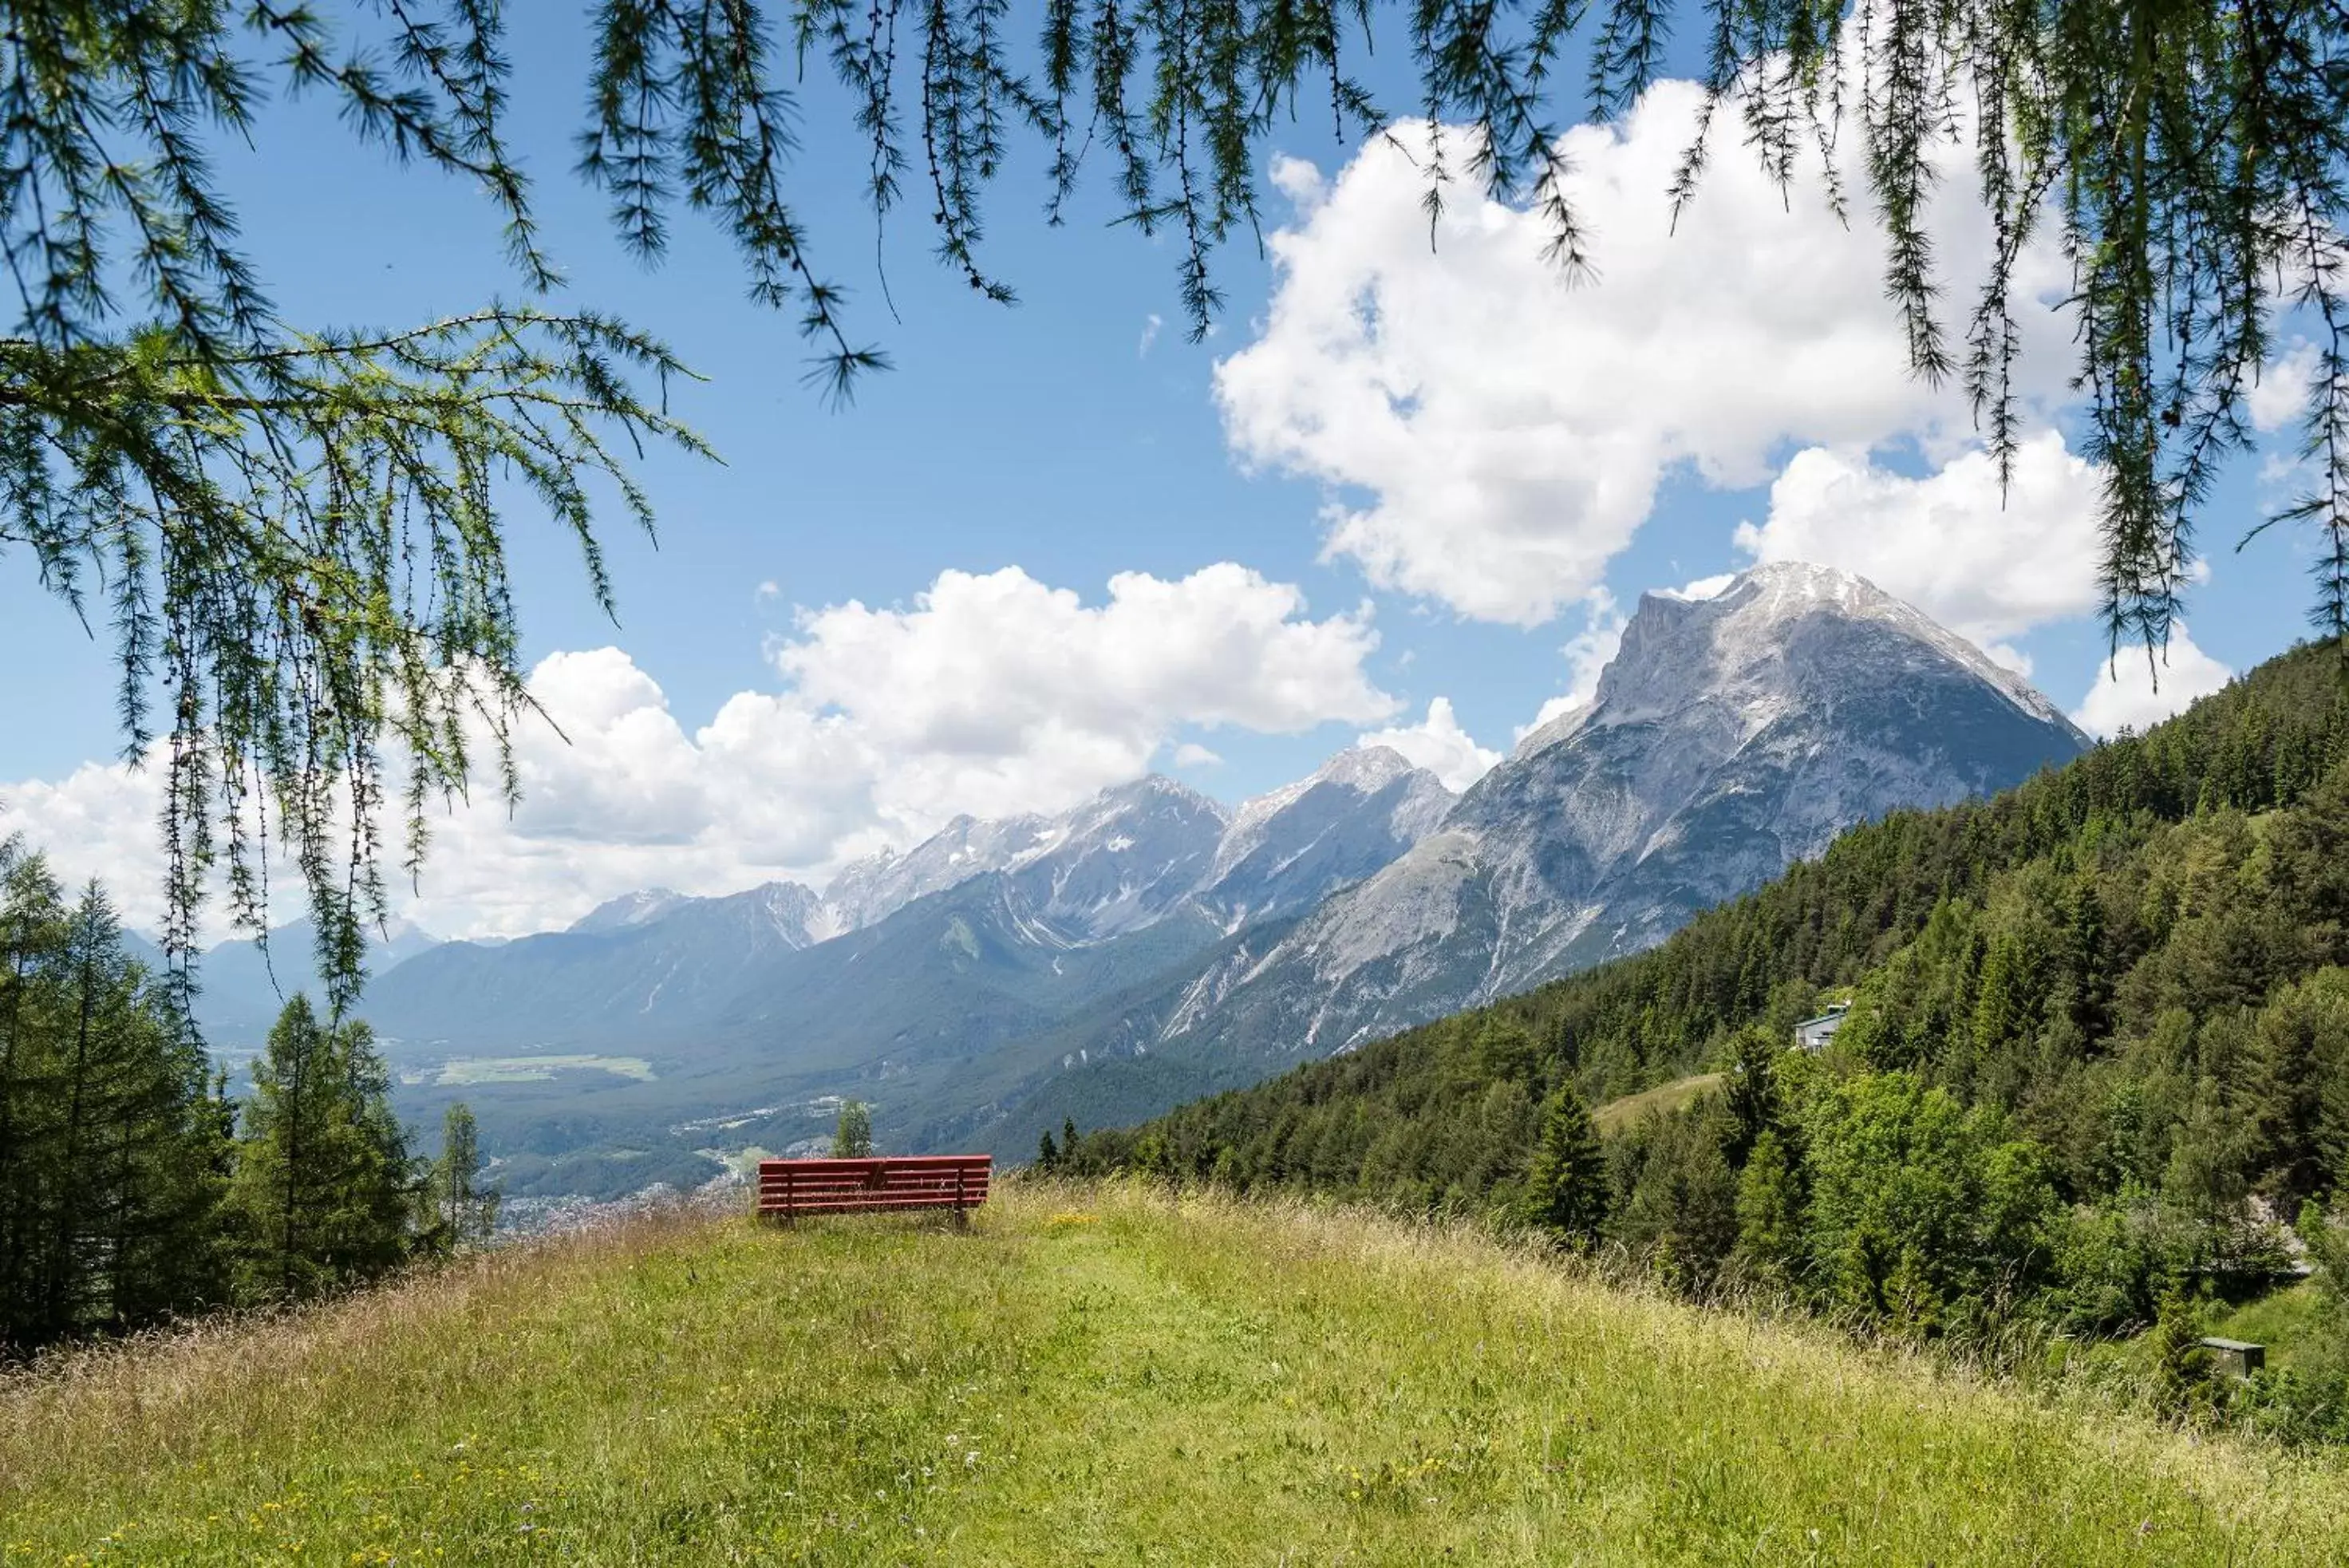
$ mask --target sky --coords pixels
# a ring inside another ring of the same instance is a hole
[[[801,383],[806,351],[789,321],[750,304],[723,237],[686,213],[659,267],[626,256],[570,166],[587,60],[580,8],[534,1],[508,8],[521,72],[511,126],[573,300],[664,337],[701,376],[670,400],[723,462],[651,452],[639,472],[661,515],[657,540],[607,526],[617,623],[596,610],[574,545],[524,510],[510,524],[533,690],[564,730],[523,734],[521,809],[460,805],[435,817],[435,854],[401,909],[440,936],[509,934],[558,926],[633,887],[719,893],[784,877],[816,884],[854,857],[914,843],[954,816],[1055,809],[1153,770],[1232,803],[1300,776],[1363,738],[1392,744],[1462,788],[1546,715],[1589,691],[1641,593],[1783,558],[1857,570],[2021,670],[2093,734],[2145,725],[2290,645],[2302,628],[2308,542],[2279,528],[2235,548],[2284,492],[2307,363],[2292,337],[2252,402],[2267,449],[2233,463],[2204,511],[2202,572],[2157,687],[2141,649],[2111,660],[2095,610],[2097,474],[2080,459],[2061,256],[2024,258],[2026,440],[2004,495],[1960,393],[1918,381],[1881,287],[1882,238],[1864,213],[1838,224],[1809,175],[1784,195],[1729,141],[1675,230],[1663,196],[1697,104],[1686,81],[1663,81],[1622,125],[1567,133],[1597,277],[1572,285],[1542,261],[1539,220],[1457,187],[1433,234],[1420,207],[1423,129],[1344,145],[1306,119],[1268,138],[1262,248],[1244,237],[1216,261],[1228,305],[1205,342],[1186,341],[1172,245],[1111,224],[1098,168],[1065,225],[1045,226],[1043,158],[1026,147],[994,191],[983,259],[1021,298],[993,306],[934,264],[918,201],[879,227],[859,202],[864,167],[838,95],[810,76],[794,192],[823,271],[851,286],[853,331],[894,359],[837,410]],[[220,148],[221,171],[283,317],[303,325],[406,326],[517,294],[487,201],[456,182],[393,166],[308,101],[272,106],[249,149]],[[0,557],[0,831],[21,830],[71,877],[103,877],[134,923],[160,913],[153,774],[121,759],[109,649],[39,585],[23,555]],[[1956,296],[1989,242],[1955,149],[1932,222]]]

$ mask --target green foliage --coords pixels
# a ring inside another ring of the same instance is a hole
[[[1523,1213],[1527,1220],[1578,1245],[1595,1241],[1607,1212],[1608,1185],[1605,1160],[1588,1109],[1570,1085],[1557,1089],[1543,1106],[1538,1137],[1526,1178]]]
[[[870,1108],[863,1102],[852,1099],[843,1103],[839,1115],[833,1141],[832,1153],[834,1158],[869,1158],[874,1152]]]
[[[412,1188],[403,1134],[388,1106],[388,1080],[364,1023],[327,1023],[317,1019],[306,997],[298,994],[287,1004],[254,1067],[254,1096],[247,1112],[228,1202],[240,1241],[236,1272],[240,1295],[252,1300],[295,1299],[320,1294],[379,1275],[408,1256]]]
[[[2292,1348],[2290,1361],[2255,1382],[2243,1401],[2255,1426],[2292,1438],[2349,1441],[2349,1229],[2312,1203],[2302,1210],[2298,1229],[2313,1270],[2315,1313]]]
[[[2005,1138],[1994,1114],[1964,1111],[1946,1090],[1927,1086],[1909,1074],[1857,1075],[1830,1088],[1807,1107],[1804,1127],[1810,1193],[1806,1229],[1808,1263],[1824,1298],[1837,1307],[1920,1332],[1949,1326],[1955,1314],[1995,1314],[2037,1281],[2044,1266],[2044,1232],[2055,1207],[2055,1194],[2031,1144]]]
[[[444,1116],[441,1154],[432,1166],[424,1191],[429,1208],[416,1244],[419,1250],[441,1252],[472,1251],[486,1246],[494,1231],[501,1194],[480,1184],[482,1167],[476,1121],[469,1106],[460,1102],[450,1106]]]
[[[1715,1101],[1676,1112],[1651,1114],[1609,1148],[1612,1220],[1608,1232],[1663,1281],[1692,1293],[1702,1293],[1719,1276],[1738,1239],[1738,1179],[1723,1147],[1735,1135],[1735,1125]]]
[[[71,1337],[130,1331],[219,1299],[222,1289],[218,1213],[232,1112],[206,1083],[204,1060],[167,993],[125,953],[119,923],[102,891],[93,885],[69,905],[42,859],[12,837],[0,842],[0,1359]]]
[[[2199,1311],[2184,1291],[2174,1284],[2162,1294],[2147,1347],[2151,1367],[2152,1397],[2158,1407],[2173,1416],[2183,1416],[2210,1402],[2211,1354],[2199,1344],[2202,1332]]]
[[[441,1158],[427,1171],[414,1170],[388,1103],[388,1079],[364,1023],[322,1023],[305,996],[289,1002],[254,1071],[254,1095],[242,1106],[229,1097],[225,1073],[213,1078],[171,988],[127,956],[122,930],[102,890],[94,885],[68,905],[42,857],[14,838],[0,841],[0,1361],[63,1341],[124,1334],[223,1305],[309,1296],[374,1279],[414,1255],[485,1243],[499,1200],[478,1183],[481,1154],[470,1112],[450,1111]]]
[[[1764,1131],[1755,1139],[1738,1175],[1734,1215],[1737,1226],[1733,1260],[1747,1277],[1785,1291],[1804,1278],[1803,1199],[1797,1166],[1776,1130]]]
[[[1162,1171],[1322,1190],[1407,1208],[1513,1208],[1544,1156],[1532,1132],[1498,1154],[1468,1137],[1503,1095],[1621,1094],[1718,1069],[1723,1099],[1626,1122],[1604,1151],[1613,1197],[1598,1231],[1686,1290],[1706,1292],[1723,1270],[1839,1314],[1914,1333],[1997,1345],[2018,1318],[2070,1335],[2143,1332],[2173,1284],[2237,1300],[2288,1276],[2292,1262],[2275,1216],[2349,1190],[2349,691],[2329,649],[2307,649],[2274,661],[2148,734],[2114,741],[2000,797],[1861,826],[1753,896],[1701,916],[1657,950],[1171,1113],[1142,1132],[1088,1139],[1105,1161],[1146,1137]],[[1854,1006],[1833,1046],[1818,1054],[1789,1049],[1792,1022],[1821,997],[1848,992]],[[2292,1395],[2260,1393],[2279,1430],[2330,1431],[2329,1395],[2309,1374]],[[1310,1165],[1267,1160],[1273,1137],[1317,1151]]]
[[[1750,1026],[1737,1033],[1725,1077],[1726,1108],[1735,1127],[1731,1153],[1742,1161],[1763,1136],[1785,1124],[1785,1108],[1779,1086],[1777,1063],[1785,1034],[1773,1033],[1765,1026]]]

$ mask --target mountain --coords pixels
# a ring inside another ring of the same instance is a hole
[[[689,900],[668,889],[657,888],[628,892],[604,902],[566,929],[574,934],[614,930],[642,925],[659,919]]]
[[[811,927],[823,911],[818,895],[795,882],[774,882],[740,893],[718,898],[685,898],[656,891],[612,899],[564,931],[543,933],[494,944],[447,942],[379,976],[367,989],[364,1009],[396,1060],[434,1051],[477,1054],[512,1048],[603,1043],[687,1032],[718,1015],[782,956],[812,945]]]
[[[2339,644],[2329,639],[2273,659],[2142,734],[2121,736],[1997,795],[1864,824],[1758,889],[1697,917],[1660,946],[1177,1109],[1148,1126],[1081,1138],[1074,1174],[1123,1165],[1243,1189],[1325,1192],[1377,1204],[1497,1216],[1540,1210],[1665,1286],[1708,1298],[1723,1278],[1773,1277],[1837,1321],[1981,1344],[2017,1324],[2054,1328],[2082,1345],[2172,1321],[2167,1296],[2181,1273],[2208,1282],[2218,1334],[2261,1340],[2292,1369],[2229,1415],[2280,1432],[2349,1439],[2349,1258],[2339,1225],[2349,1179],[2349,691]],[[1603,1179],[1559,1192],[1573,1172],[1537,1152],[1576,1143],[1584,1107],[1610,1105],[1595,1121]],[[1799,1022],[1833,1002],[1845,1007],[1830,1044],[1802,1044]],[[2220,1377],[2214,1398],[2253,1391]]]
[[[1231,810],[1163,777],[1115,787],[1060,815],[956,823],[908,853],[854,865],[822,897],[791,883],[715,900],[650,890],[605,905],[573,929],[492,948],[454,944],[393,970],[370,992],[368,1010],[405,1072],[466,1056],[600,1053],[642,1064],[653,1084],[596,1084],[600,1122],[532,1136],[542,1143],[667,1140],[657,1107],[681,1127],[731,1103],[741,1114],[851,1093],[874,1103],[877,1128],[900,1147],[1031,1147],[1037,1126],[1132,1119],[1656,943],[1700,911],[1755,888],[1863,820],[1995,792],[2081,752],[2085,739],[2026,683],[1916,610],[1851,575],[1804,566],[1754,567],[1712,594],[1644,597],[1589,703],[1527,735],[1514,754],[1458,798],[1386,747],[1344,751],[1313,775]],[[541,1116],[578,1112],[573,1075],[516,1094]],[[768,1125],[730,1112],[736,1136]]]
[[[1384,749],[1343,753],[1311,777],[1230,811],[1184,785],[1155,776],[1112,788],[1061,815],[988,824],[962,818],[907,854],[860,862],[820,897],[792,883],[716,899],[649,889],[609,901],[568,929],[498,944],[450,943],[382,976],[366,1003],[419,1120],[459,1092],[473,1105],[493,1147],[525,1150],[512,1175],[518,1190],[628,1190],[648,1165],[613,1169],[598,1150],[697,1147],[714,1116],[731,1137],[782,1147],[811,1136],[807,1108],[850,1092],[874,1102],[882,1134],[905,1147],[988,1124],[1067,1067],[1083,1065],[1102,1044],[1131,1053],[1119,1022],[1230,951],[1241,925],[1248,940],[1403,851],[1451,803],[1439,780]],[[611,1064],[534,1069],[533,1056]]]
[[[240,1051],[259,1048],[290,997],[305,992],[315,1003],[322,1001],[326,990],[315,969],[315,927],[306,916],[269,931],[266,946],[250,938],[223,941],[203,952],[195,969],[199,990],[193,1012],[206,1043],[215,1049]],[[380,930],[369,929],[368,969],[376,977],[441,945],[440,939],[397,917]],[[159,969],[162,961],[160,949],[154,949],[152,962]]]
[[[1247,801],[1231,815],[1195,898],[1234,929],[1247,922],[1300,912],[1334,890],[1378,872],[1433,829],[1455,798],[1432,773],[1414,767],[1392,747],[1370,746],[1345,749],[1305,780]]]
[[[1028,815],[994,822],[959,815],[940,831],[903,855],[886,849],[843,868],[824,889],[833,926],[843,931],[874,924],[916,898],[945,890],[972,877],[1006,867],[1043,844],[1054,830],[1050,818]]]
[[[1171,1058],[1195,1063],[1198,1086],[1246,1082],[1299,1056],[1324,1055],[1656,943],[1694,916],[1823,851],[1840,831],[1899,808],[1933,807],[1998,791],[2081,753],[2087,739],[2028,684],[1918,611],[1851,574],[1798,564],[1751,568],[1712,596],[1645,595],[1588,703],[1538,730],[1461,797],[1433,831],[1371,877],[1323,902],[1268,951],[1243,945],[1162,1002],[1152,1075],[1163,1082]],[[1116,1103],[1095,1085],[1081,1090],[1099,1112]]]
[[[1038,918],[1075,940],[1095,940],[1150,925],[1172,913],[1188,897],[1212,863],[1228,821],[1225,808],[1208,797],[1174,781],[1153,774],[1131,784],[1112,787],[1054,821],[1036,844],[1002,872],[1015,898]]]

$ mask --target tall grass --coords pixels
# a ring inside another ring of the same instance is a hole
[[[1817,1329],[1693,1309],[1602,1284],[1465,1232],[1310,1208],[1008,1184],[969,1233],[895,1217],[804,1224],[793,1232],[671,1214],[516,1250],[318,1310],[61,1358],[0,1384],[0,1562],[157,1562],[1023,1563],[2306,1563],[2349,1561],[2349,1469],[2333,1459],[2178,1434],[2115,1412],[2047,1404],[1895,1352],[1864,1350]]]

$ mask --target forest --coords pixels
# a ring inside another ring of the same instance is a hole
[[[130,957],[119,919],[98,884],[69,898],[40,855],[15,837],[0,842],[0,1364],[69,1340],[128,1334],[218,1307],[264,1305],[319,1296],[487,1240],[498,1199],[479,1184],[480,1160],[471,1112],[452,1106],[437,1161],[416,1157],[388,1104],[389,1081],[365,1023],[320,1016],[302,994],[289,1000],[254,1069],[250,1096],[232,1098],[226,1074],[213,1070],[171,985]]]
[[[1759,1292],[1881,1331],[1983,1348],[2023,1343],[2076,1347],[2144,1335],[2153,1396],[2176,1407],[2220,1407],[2287,1436],[2349,1439],[2349,689],[2337,647],[2283,655],[2143,735],[2124,735],[2001,796],[1864,825],[1753,895],[1704,914],[1655,950],[1172,1112],[1146,1126],[1060,1139],[1048,1163],[1073,1173],[1124,1168],[1247,1190],[1291,1189],[1533,1227],[1700,1298]],[[2300,1281],[2315,1317],[2286,1366],[2239,1384],[2209,1377],[2196,1329],[2230,1307]],[[1794,1024],[1835,1002],[1850,1010],[1824,1050],[1795,1049]],[[1594,1119],[1591,1107],[1673,1083],[1643,1115]]]

